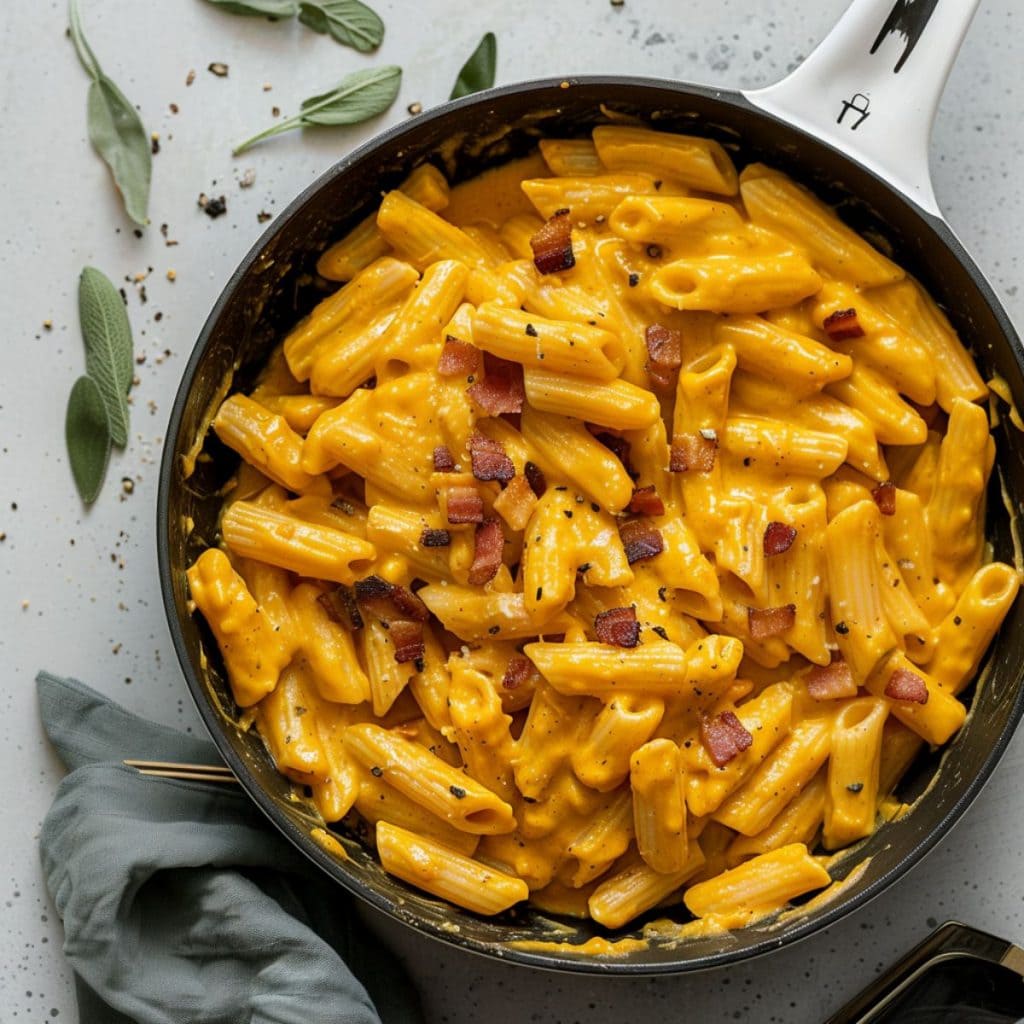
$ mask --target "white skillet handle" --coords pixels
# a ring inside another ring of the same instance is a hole
[[[785,79],[766,88],[745,93],[748,101],[842,150],[883,177],[923,209],[940,217],[928,170],[928,149],[932,123],[949,72],[980,0],[854,0],[833,30],[799,67]]]

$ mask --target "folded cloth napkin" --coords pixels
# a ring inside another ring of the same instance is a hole
[[[119,763],[124,757],[213,764],[220,760],[213,743],[143,720],[77,681],[40,673],[37,680],[41,718],[50,740],[69,770],[43,823],[40,844],[45,880],[65,926],[65,954],[75,972],[81,1024],[397,1024],[422,1024],[418,999],[395,959],[358,923],[349,895],[323,876],[273,828],[240,790],[218,785],[145,777]]]

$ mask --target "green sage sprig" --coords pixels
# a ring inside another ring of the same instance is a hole
[[[385,30],[384,25],[377,13],[360,0],[206,0],[210,3],[230,13],[253,16],[261,16],[282,20],[298,15],[300,21],[320,34],[328,34],[338,42],[362,52],[371,52],[381,45]]]
[[[285,19],[293,17],[298,11],[297,0],[207,0],[207,2],[219,7],[229,13],[240,15],[257,16],[279,19]]]
[[[133,380],[133,344],[130,326],[122,297],[108,278],[95,268],[87,267],[81,273],[79,284],[79,313],[86,358],[86,375],[76,380],[69,397],[65,425],[65,434],[72,474],[83,501],[91,505],[100,491],[112,445],[125,447],[128,437],[129,414],[127,398]]]
[[[365,121],[387,110],[396,98],[400,85],[402,70],[396,66],[385,66],[380,68],[357,71],[349,75],[330,91],[310,98],[303,102],[299,113],[276,124],[238,145],[232,152],[238,155],[264,139],[301,127],[350,125]]]
[[[384,23],[374,11],[359,0],[300,0],[299,21],[320,34],[329,34],[339,43],[352,47],[361,52],[371,52],[380,46],[384,36]]]
[[[453,100],[489,88],[493,86],[495,80],[497,48],[495,35],[491,32],[487,32],[460,71],[449,98]]]
[[[70,35],[81,63],[92,79],[89,89],[87,105],[88,134],[93,146],[110,169],[130,218],[141,226],[146,224],[151,175],[151,142],[135,109],[116,85],[106,76],[83,34],[77,0],[69,0]]]

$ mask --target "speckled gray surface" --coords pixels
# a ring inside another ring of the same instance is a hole
[[[62,0],[7,0],[0,8],[0,36],[5,41],[0,88],[2,168],[0,269],[5,325],[0,364],[0,654],[7,669],[0,691],[0,850],[0,1022],[74,1020],[73,990],[61,956],[61,927],[42,886],[35,846],[38,827],[61,772],[40,734],[32,678],[38,667],[75,674],[155,720],[199,729],[170,647],[157,587],[154,525],[157,462],[171,399],[196,334],[230,271],[262,230],[256,214],[281,208],[310,180],[373,131],[404,118],[407,103],[442,101],[459,64],[487,28],[500,38],[499,81],[573,72],[641,73],[733,87],[767,84],[796,63],[840,14],[844,1],[630,0],[617,9],[604,0],[474,0],[375,0],[390,30],[378,58],[405,67],[402,94],[391,112],[366,129],[285,136],[234,161],[229,145],[271,122],[271,106],[293,112],[299,100],[369,61],[299,27],[232,18],[197,0],[151,5],[125,0],[81,0],[88,36],[107,71],[141,108],[148,129],[159,132],[151,212],[154,227],[136,239],[85,136],[85,82],[66,37]],[[379,922],[422,986],[431,1022],[628,1022],[677,1015],[698,1021],[817,1022],[938,921],[953,916],[1024,941],[1024,796],[1017,780],[1024,766],[1024,734],[1013,743],[991,783],[951,836],[917,869],[875,902],[809,941],[753,963],[699,976],[628,981],[534,974],[414,940],[394,925]],[[1024,17],[1015,0],[984,0],[939,112],[933,147],[935,190],[949,218],[1005,300],[1012,318],[1024,324],[1024,295],[1018,293],[1024,212],[1021,190]],[[119,281],[148,273],[143,286],[125,282],[140,361],[129,450],[113,457],[103,495],[88,514],[77,503],[63,452],[63,408],[71,382],[84,369],[75,308],[76,273],[89,262]],[[199,192],[228,197],[228,215],[212,222],[195,206]],[[205,70],[212,60],[231,66],[226,80]],[[156,227],[164,222],[178,246],[168,247]],[[251,167],[254,186],[241,191],[237,180]]]

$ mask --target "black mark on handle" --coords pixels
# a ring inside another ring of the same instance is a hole
[[[888,36],[895,34],[903,37],[905,41],[904,49],[893,71],[898,73],[912,53],[923,33],[940,0],[898,0],[887,18],[870,51],[875,53]]]

